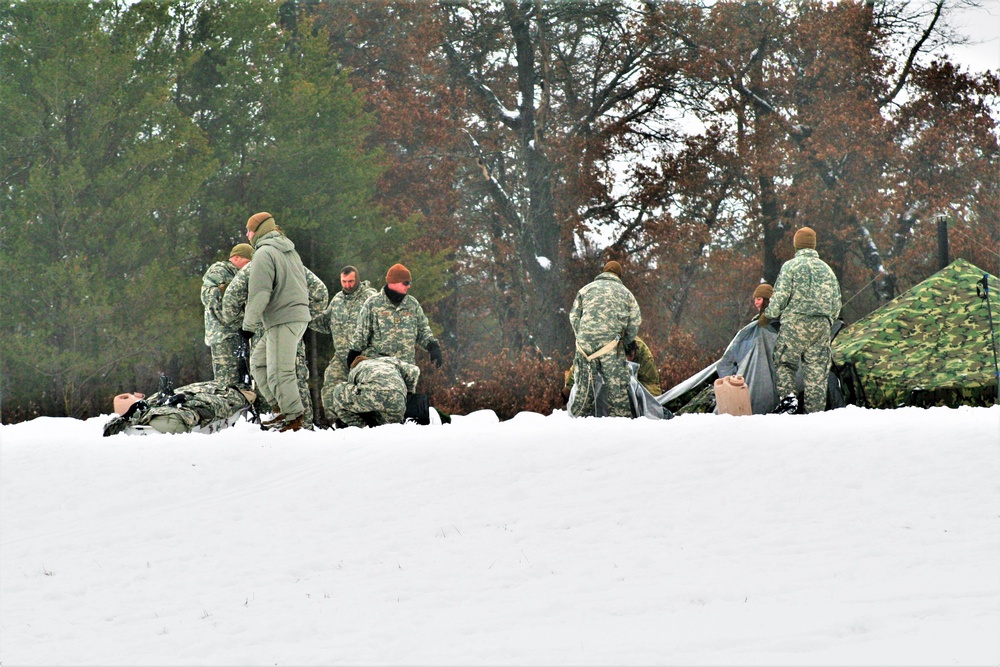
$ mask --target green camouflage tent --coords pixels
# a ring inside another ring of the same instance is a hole
[[[842,331],[832,343],[834,369],[844,386],[849,402],[872,408],[891,408],[910,405],[925,406],[992,405],[998,392],[987,303],[977,295],[977,283],[986,273],[965,260],[959,259]],[[995,327],[1000,308],[995,278],[989,275],[991,305]]]

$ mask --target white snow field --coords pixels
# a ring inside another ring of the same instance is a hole
[[[502,424],[487,410],[439,426],[396,425],[364,430],[266,433],[245,422],[221,433],[101,437],[105,417],[86,420],[44,418],[0,428],[0,665],[23,665],[997,665],[1000,661],[1000,408],[865,410],[853,407],[810,416],[682,416],[669,421],[571,418],[524,413]]]

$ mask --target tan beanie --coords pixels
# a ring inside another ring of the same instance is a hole
[[[793,238],[793,245],[796,250],[805,248],[814,249],[816,248],[816,234],[814,230],[808,227],[801,227],[795,234]]]
[[[360,363],[369,359],[370,358],[364,355],[359,355],[352,361],[350,369],[353,369]]]
[[[766,299],[770,299],[773,295],[773,288],[770,284],[764,283],[760,283],[756,288],[753,293],[753,298],[755,299],[759,297]]]
[[[622,276],[622,268],[619,262],[612,260],[606,263],[603,269],[603,272],[610,272],[616,274],[620,279]]]
[[[234,246],[230,252],[229,257],[238,256],[249,260],[252,259],[253,251],[253,247],[249,244],[245,243],[241,243]]]
[[[402,282],[411,281],[411,273],[404,265],[397,263],[388,270],[385,279],[387,284],[402,283]]]
[[[250,217],[247,222],[246,225],[247,230],[256,232],[262,223],[267,220],[272,218],[271,214],[266,212],[259,212]]]

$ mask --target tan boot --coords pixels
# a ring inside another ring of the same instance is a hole
[[[267,420],[263,420],[261,423],[261,427],[265,429],[271,427],[275,426],[284,422],[284,414],[277,414],[277,415]]]
[[[300,415],[293,420],[284,422],[281,426],[277,428],[278,432],[295,431],[300,430],[303,426],[303,417],[304,416]]]

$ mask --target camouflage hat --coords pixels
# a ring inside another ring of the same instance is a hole
[[[805,248],[816,249],[816,234],[814,230],[809,227],[803,227],[797,230],[793,238],[793,245],[796,250]]]
[[[616,274],[620,279],[622,276],[622,268],[619,262],[612,260],[606,263],[602,271],[603,272],[610,272]]]
[[[764,283],[760,283],[756,288],[753,293],[753,299],[759,298],[770,299],[773,295],[773,288],[770,284]]]
[[[252,259],[253,247],[249,244],[245,243],[241,243],[234,246],[229,253],[229,257],[239,256],[249,260]]]
[[[359,355],[351,362],[351,369],[353,369],[360,363],[369,359],[370,358],[364,355]]]

